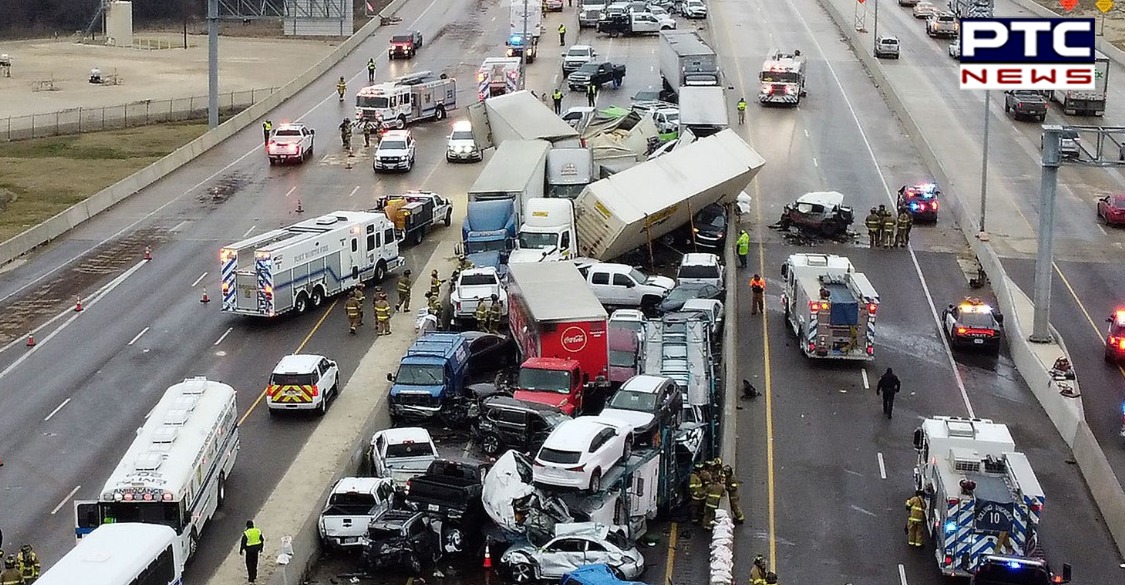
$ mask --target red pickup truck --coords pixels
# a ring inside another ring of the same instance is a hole
[[[406,34],[392,36],[388,53],[388,58],[392,60],[400,57],[405,58],[413,58],[418,48],[422,47],[423,41],[422,34],[418,31],[410,31]]]

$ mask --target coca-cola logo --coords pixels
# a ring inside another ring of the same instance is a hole
[[[561,338],[561,344],[564,350],[573,353],[583,350],[587,344],[588,340],[587,333],[577,326],[572,326],[563,331]]]

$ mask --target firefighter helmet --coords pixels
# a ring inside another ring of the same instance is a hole
[[[5,568],[10,569],[16,567],[16,558],[12,555],[8,555],[4,562]]]

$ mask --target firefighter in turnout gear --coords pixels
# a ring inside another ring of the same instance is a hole
[[[345,118],[339,126],[339,129],[341,134],[342,146],[349,151],[351,148],[350,144],[352,135],[352,125],[350,120]]]
[[[881,244],[883,248],[889,247],[893,241],[896,222],[895,216],[887,209],[885,205],[879,205],[878,213],[881,219]]]
[[[23,585],[24,581],[14,556],[8,555],[4,562],[4,569],[0,574],[0,585]]]
[[[702,524],[705,514],[705,502],[708,489],[713,480],[712,476],[708,470],[706,463],[699,463],[696,469],[702,486],[698,509],[692,509],[693,516],[691,521],[695,524]]]
[[[430,314],[440,319],[441,312],[441,305],[437,294],[428,291],[425,296],[427,300],[427,307]]]
[[[412,286],[412,282],[410,278],[411,270],[405,270],[403,274],[398,280],[397,285],[398,300],[395,306],[396,310],[400,309],[404,311],[409,311],[410,294]]]
[[[337,86],[337,91],[339,95],[339,101],[343,101],[346,90],[346,84],[345,80],[343,76],[341,76],[338,81]]]
[[[41,563],[38,556],[29,544],[26,544],[21,547],[17,560],[21,574],[24,580],[25,585],[29,585],[37,580],[40,574],[41,568]]]
[[[909,235],[913,221],[912,217],[906,208],[901,208],[897,220],[897,230],[895,240],[895,247],[906,247],[909,243]]]
[[[443,282],[439,277],[437,269],[434,269],[431,274],[430,291],[436,298],[440,293],[440,287]]]
[[[768,571],[763,555],[758,554],[754,559],[750,574],[750,585],[765,585],[765,578]]]
[[[709,530],[713,528],[715,520],[715,512],[718,508],[722,498],[726,492],[721,477],[716,477],[708,484],[704,506],[705,508],[703,523],[704,528]]]
[[[374,310],[377,321],[377,335],[391,335],[390,321],[391,313],[391,305],[387,302],[385,293],[380,293],[377,300],[374,304]]]
[[[916,547],[923,547],[923,537],[925,518],[925,510],[926,502],[923,490],[916,490],[915,495],[905,502],[905,506],[910,512],[908,519],[907,527],[908,545]]]
[[[477,329],[482,332],[489,332],[489,307],[485,303],[483,298],[478,300],[478,304],[475,310],[474,315],[477,322]]]
[[[877,248],[880,244],[882,237],[881,233],[882,225],[882,219],[875,207],[871,207],[869,215],[865,219],[864,223],[869,235],[869,248]]]
[[[370,121],[364,120],[362,124],[362,132],[364,143],[365,148],[370,147],[370,140],[373,129],[373,127]]]
[[[475,267],[473,263],[467,259],[466,255],[460,255],[458,258],[458,262],[457,271],[462,272],[471,269]]]
[[[349,324],[350,332],[352,335],[356,334],[359,323],[360,305],[354,294],[349,296],[345,303],[345,309]]]
[[[489,307],[488,327],[488,331],[495,334],[499,333],[502,318],[503,308],[499,301],[498,295],[494,294],[491,297],[491,303]]]
[[[353,289],[352,295],[356,298],[359,306],[358,321],[358,325],[362,326],[363,322],[364,312],[363,307],[363,303],[366,298],[362,291],[361,285]]]
[[[727,465],[723,467],[723,473],[731,514],[735,523],[740,524],[744,523],[745,519],[744,513],[740,506],[740,495],[739,491],[741,482],[736,479],[732,467]]]
[[[702,464],[697,464],[692,472],[689,476],[688,489],[691,500],[691,507],[689,512],[692,522],[697,524],[701,522],[703,507],[706,496],[706,487],[701,476],[705,473]]]

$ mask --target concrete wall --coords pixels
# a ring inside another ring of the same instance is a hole
[[[350,53],[379,27],[379,18],[374,18],[320,61],[269,96],[156,162],[49,219],[0,244],[0,265],[4,265],[36,248],[53,240],[105,210],[146,188],[253,123],[317,79]],[[384,14],[391,14],[403,5],[406,0],[397,0],[389,5]]]
[[[1085,421],[1080,398],[1063,398],[1048,372],[1056,357],[1067,354],[1060,335],[1052,326],[1051,332],[1057,343],[1033,344],[1026,339],[1032,329],[1033,306],[1030,299],[1007,277],[999,258],[991,246],[972,235],[978,222],[952,188],[953,183],[933,149],[910,115],[902,100],[885,76],[880,63],[871,53],[869,39],[862,38],[855,30],[851,14],[845,15],[832,0],[818,0],[844,36],[914,143],[919,152],[923,162],[946,192],[954,195],[946,199],[946,209],[951,211],[965,234],[969,244],[989,278],[1001,309],[1006,316],[1005,327],[1013,359],[1020,373],[1072,451],[1085,480],[1121,555],[1125,557],[1125,493]],[[1039,16],[1056,16],[1029,0],[1015,1]],[[1125,53],[1105,43],[1104,53],[1119,64],[1125,62]]]

